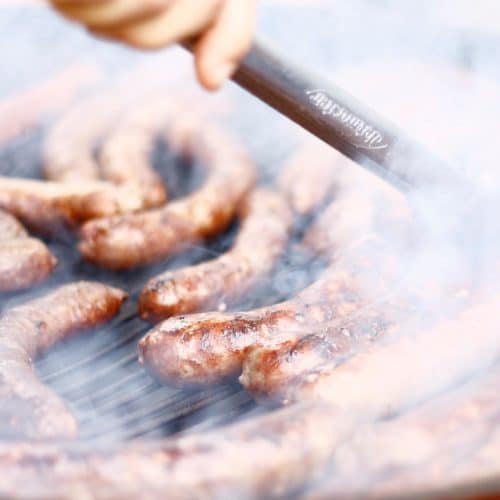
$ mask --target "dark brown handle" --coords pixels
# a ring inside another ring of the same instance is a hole
[[[255,42],[252,49],[233,77],[234,81],[254,95],[336,149],[356,162],[368,168],[403,190],[436,185],[449,187],[458,183],[463,184],[463,180],[457,172],[408,136],[401,130],[338,87],[298,67],[260,42]]]

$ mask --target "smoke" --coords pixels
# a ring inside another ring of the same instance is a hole
[[[414,300],[413,308],[390,341],[420,335],[436,319],[456,318],[457,311],[498,294],[499,202],[496,134],[500,109],[500,66],[494,56],[498,45],[498,7],[495,2],[439,1],[409,2],[362,0],[349,2],[331,1],[320,2],[266,3],[260,9],[259,29],[298,61],[315,68],[403,128],[463,174],[476,200],[468,211],[460,201],[442,208],[437,191],[423,189],[407,200],[403,214],[396,213],[401,199],[387,208],[385,192],[373,175],[360,173],[343,190],[368,196],[376,214],[369,222],[350,229],[353,240],[370,232],[384,241],[386,246],[373,248],[372,261],[395,258],[396,266],[390,288],[406,300]],[[136,295],[147,278],[166,268],[164,264],[120,275],[103,272],[81,262],[71,247],[50,243],[64,265],[49,285],[72,279],[91,276],[132,290],[132,298],[120,317],[106,329],[79,338],[57,349],[37,364],[40,375],[64,397],[82,422],[83,436],[91,441],[123,441],[140,437],[159,437],[191,428],[201,429],[229,421],[254,408],[248,395],[231,383],[195,392],[160,386],[144,375],[136,363],[136,343],[148,327],[134,316]],[[191,83],[190,56],[177,49],[148,56],[94,39],[38,7],[0,11],[1,42],[0,49],[5,70],[0,85],[1,96],[8,97],[77,59],[99,66],[108,81],[120,78],[138,94],[165,86],[165,99],[189,94],[188,111],[201,112],[200,101],[215,118],[238,134],[258,163],[264,182],[274,180],[289,152],[306,139],[306,134],[230,83],[221,96],[206,96]],[[398,420],[399,409],[383,425],[374,417],[363,423],[356,434],[339,449],[332,466],[340,484],[326,484],[327,493],[367,477],[358,490],[365,493],[398,464],[397,474],[425,464],[430,468],[435,457],[419,440],[420,432],[406,441],[412,419],[429,418],[431,422],[445,422],[453,408],[475,397],[476,385],[457,388],[464,380],[458,378],[445,402],[430,400],[413,416],[411,402],[407,415]],[[309,257],[293,245],[270,279],[240,306],[247,309],[287,298],[312,281],[323,269],[324,259]],[[2,173],[38,176],[40,148],[44,127],[22,136],[2,154]],[[237,227],[207,246],[195,247],[168,265],[174,268],[216,256],[229,247]],[[159,145],[156,160],[164,166],[169,186],[178,183],[179,195],[193,188],[189,180],[171,176],[178,166]],[[468,455],[481,444],[461,441],[471,421],[460,422],[454,444],[441,453]],[[359,282],[368,303],[377,299],[375,283],[381,271],[376,265],[361,276]],[[485,355],[463,378],[479,378],[488,367]],[[29,298],[28,294],[2,301],[2,308]],[[344,265],[356,257],[346,248],[342,255]],[[406,457],[409,449],[420,451],[421,460]],[[463,354],[469,348],[464,344],[448,348]],[[387,383],[398,376],[387,365]],[[408,363],[425,366],[426,359],[408,359]],[[303,236],[303,227],[296,228],[295,243]],[[440,372],[427,379],[439,386]],[[338,231],[339,221],[331,220],[331,233]],[[444,374],[458,367],[442,365],[440,369]],[[390,458],[380,466],[379,451]],[[498,322],[496,311],[490,311],[493,326]],[[474,415],[481,421],[481,407]],[[463,359],[449,356],[450,363]],[[424,477],[414,487],[423,487]],[[457,193],[446,193],[457,201]]]

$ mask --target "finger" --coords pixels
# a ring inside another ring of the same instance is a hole
[[[239,62],[251,47],[255,23],[256,0],[227,0],[222,9],[216,22],[197,44],[195,51],[196,68],[199,80],[207,89],[214,90],[220,87],[224,81],[232,75],[236,69]]]
[[[109,30],[107,35],[125,42],[138,48],[151,49],[159,48],[196,35],[210,25],[220,9],[220,0],[179,0],[158,16],[123,27],[117,30]]]
[[[172,4],[173,0],[108,0],[108,1],[91,4],[86,3],[84,4],[60,5],[59,10],[67,17],[78,21],[86,25],[90,28],[101,29],[112,28],[116,28],[151,17],[160,13]]]
[[[104,4],[111,0],[50,0],[50,4],[56,8],[59,8],[69,6],[86,6]]]

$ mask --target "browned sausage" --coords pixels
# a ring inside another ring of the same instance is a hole
[[[0,315],[0,432],[3,438],[15,439],[22,438],[38,439],[67,438],[74,437],[77,431],[77,423],[58,396],[40,382],[33,369],[33,360],[55,343],[77,331],[98,326],[115,316],[126,297],[124,292],[99,283],[89,282],[79,282],[62,286],[46,295],[4,312]]]
[[[348,455],[349,439],[362,423],[373,418],[371,413],[349,412],[350,407],[338,408],[313,404],[306,406],[298,405],[203,435],[194,435],[153,443],[136,443],[104,450],[91,450],[82,446],[34,445],[30,443],[21,443],[0,447],[0,469],[3,474],[1,494],[8,497],[16,494],[24,496],[48,494],[60,498],[70,498],[76,491],[93,498],[125,497],[142,498],[163,498],[167,489],[171,498],[192,498],[193,494],[200,496],[232,496],[259,497],[285,496],[313,481],[330,466]],[[398,400],[402,405],[392,406],[390,410],[397,411],[417,395],[428,397],[444,388],[437,371],[428,374],[437,384],[426,384],[426,390],[421,393],[415,380],[393,377],[401,387],[406,386],[407,399]],[[472,411],[462,408],[458,410],[457,419],[478,420],[473,404]],[[342,475],[353,469],[358,476],[364,472],[347,460],[339,464]],[[443,429],[436,429],[430,420],[429,432],[454,436],[453,427],[446,424]],[[385,397],[387,374],[386,370],[384,383],[368,394],[368,399],[378,396]],[[364,386],[355,378],[350,380],[349,389],[358,395]],[[494,417],[497,413],[492,405],[486,412]],[[411,456],[413,449],[409,448],[405,456]],[[469,462],[464,462],[461,466],[463,472]],[[384,451],[377,447],[377,456]],[[490,393],[496,405],[495,393]],[[457,473],[453,479],[461,479]],[[395,381],[389,383],[391,390]],[[417,440],[423,436],[417,433]]]
[[[324,225],[329,234],[325,236],[333,263],[324,277],[297,296],[281,304],[242,313],[208,313],[169,319],[158,325],[140,341],[141,361],[154,376],[172,381],[202,383],[231,375],[238,374],[249,351],[254,348],[268,348],[274,350],[284,344],[289,345],[317,329],[321,331],[329,328],[338,345],[345,344],[339,320],[348,321],[348,316],[370,301],[362,286],[365,281],[364,275],[371,276],[371,268],[377,269],[379,276],[373,280],[372,298],[376,292],[386,295],[390,272],[394,272],[394,254],[391,248],[384,249],[384,242],[379,238],[366,236],[366,231],[373,223],[375,210],[369,202],[367,210],[363,210],[352,226],[346,223],[358,209],[358,198],[348,190],[346,194],[338,193],[336,202],[341,206],[337,218]],[[386,198],[386,191],[380,191],[377,187],[365,186],[366,196],[374,190],[383,202]],[[361,235],[365,235],[341,260],[338,255]],[[349,343],[356,345],[358,339],[353,336]],[[383,278],[384,268],[388,274]]]
[[[25,237],[21,238],[11,239],[0,242],[0,292],[10,292],[25,289],[42,281],[50,275],[57,262],[44,243],[37,239]]]
[[[326,201],[334,194],[339,185],[339,177],[341,173],[343,160],[337,152],[320,142],[315,142],[304,146],[289,159],[278,179],[278,187],[283,192],[294,212],[303,216],[312,214]]]
[[[19,221],[14,217],[8,213],[0,209],[0,233],[2,240],[6,240],[10,239],[27,237],[28,235],[25,229]]]
[[[99,166],[95,156],[95,151],[99,143],[110,131],[120,116],[122,102],[111,94],[102,93],[90,97],[74,106],[57,121],[49,131],[44,144],[43,157],[43,173],[46,178],[53,181],[76,182],[82,181],[86,182],[100,180]]]
[[[170,106],[165,94],[153,98],[149,97],[134,104],[122,117],[107,139],[103,142],[99,156],[99,166],[102,178],[118,185],[126,185],[137,186],[143,194],[147,208],[153,208],[163,205],[167,199],[166,187],[151,163],[153,150],[156,140],[163,135],[170,112]]]
[[[57,261],[42,241],[30,238],[20,223],[8,213],[0,211],[0,232],[1,236],[0,243],[0,292],[10,292],[22,290],[42,281],[50,275]]]
[[[142,318],[154,322],[176,315],[212,309],[221,309],[241,298],[257,283],[266,277],[285,248],[292,225],[292,216],[287,204],[281,195],[269,189],[259,188],[252,192],[241,204],[238,210],[241,224],[237,238],[232,248],[226,253],[215,259],[193,266],[174,271],[168,271],[150,280],[142,291],[139,301],[139,310]]]
[[[405,241],[411,236],[412,224],[412,213],[410,204],[406,200],[404,195],[371,174],[362,170],[351,161],[345,158],[337,159],[335,170],[336,183],[335,188],[335,197],[318,216],[307,229],[302,243],[305,249],[329,259],[333,258],[338,250],[343,248],[352,241],[371,233],[386,235],[395,240]]]
[[[110,184],[101,182],[83,183],[61,183],[4,177],[0,177],[0,208],[12,213],[30,228],[42,234],[56,235],[61,228],[72,229],[78,224],[87,220],[119,213],[136,211],[142,207],[142,197],[139,193],[127,187],[117,187]]]
[[[388,297],[382,297],[374,303],[361,306],[345,315],[336,317],[334,321],[325,321],[320,328],[305,326],[302,336],[276,345],[256,344],[248,349],[243,361],[242,373],[239,379],[241,383],[254,398],[264,400],[271,399],[280,400],[289,386],[315,369],[329,364],[335,367],[358,352],[370,347],[372,343],[378,342],[384,337],[393,336],[398,333],[401,322],[413,313],[407,302],[395,291]]]
[[[48,115],[58,111],[68,104],[83,87],[93,83],[98,79],[97,68],[80,64],[75,64],[59,72],[49,79],[35,86],[0,103],[0,145],[13,139],[28,129],[37,125]]]
[[[500,356],[500,346],[498,333],[500,326],[496,313],[500,304],[500,295],[493,295],[465,308],[451,319],[443,319],[431,328],[420,328],[409,320],[407,328],[399,327],[403,333],[387,344],[379,343],[349,359],[339,366],[333,366],[329,363],[307,374],[285,388],[282,399],[287,402],[307,400],[324,400],[341,408],[367,415],[381,416],[392,411],[423,400],[467,379],[479,370],[491,366]]]
[[[160,499],[225,498],[284,498],[314,479],[324,469],[337,445],[350,431],[350,422],[323,405],[301,405],[234,424],[221,430],[147,443],[129,443],[121,446],[103,449],[67,444],[63,446],[54,444],[13,443],[8,446],[0,444],[0,496],[43,497],[66,499],[74,498],[76,491],[81,497],[102,500],[111,498]]]
[[[381,498],[396,497],[403,491],[407,494],[420,492],[443,491],[468,479],[478,482],[480,478],[500,472],[499,452],[500,444],[497,431],[500,408],[500,401],[498,397],[498,385],[500,381],[500,370],[496,367],[487,373],[444,395],[430,400],[419,407],[398,417],[381,422],[371,422],[360,426],[352,438],[336,450],[331,466],[335,473],[328,476],[309,492],[308,498],[376,497]],[[490,450],[489,458],[482,463],[478,459],[488,446]]]
[[[331,320],[325,320],[321,326],[304,324],[302,338],[291,338],[282,344],[264,345],[257,343],[246,350],[240,381],[255,398],[274,397],[293,379],[321,364],[329,362],[336,365],[348,356],[393,330],[404,317],[412,313],[410,295],[406,292],[398,292],[399,273],[390,268],[401,258],[396,248],[390,244],[384,244],[382,238],[374,236],[363,241],[362,236],[389,227],[392,234],[400,236],[402,241],[411,234],[411,212],[401,196],[392,190],[369,187],[362,183],[362,175],[353,183],[354,175],[344,173],[336,198],[307,230],[304,240],[304,246],[316,254],[321,254],[332,261],[330,275],[331,280],[337,280],[336,270],[348,269],[352,264],[350,252],[343,259],[338,257],[339,252],[357,238],[361,238],[359,247],[354,249],[355,259],[367,259],[359,269],[360,275],[358,280],[352,279],[350,284],[351,298],[357,296],[357,306]],[[372,288],[368,296],[362,290],[368,286]],[[390,273],[384,277],[388,282],[379,281],[386,271]],[[382,294],[376,298],[375,290]],[[377,272],[381,276],[372,279]]]
[[[162,380],[190,383],[206,383],[238,373],[250,349],[260,347],[275,349],[279,346],[297,340],[315,329],[323,331],[331,324],[334,334],[342,337],[340,321],[359,309],[368,299],[364,296],[362,282],[357,279],[375,262],[364,254],[355,262],[349,258],[343,265],[339,262],[322,278],[295,297],[283,303],[246,312],[228,313],[211,312],[171,318],[157,325],[140,342],[140,361],[151,374]],[[372,288],[371,293],[386,293],[390,279],[384,280],[381,273],[381,279]],[[376,263],[381,271],[384,265],[379,258]],[[373,248],[371,240],[364,248]]]
[[[168,134],[169,142],[174,149],[186,156],[198,158],[208,169],[208,178],[201,188],[186,198],[170,203],[166,207],[133,215],[115,217],[93,221],[83,225],[79,248],[86,259],[96,264],[113,269],[120,269],[143,265],[164,259],[180,251],[190,244],[203,238],[213,236],[225,230],[234,216],[237,205],[252,186],[255,180],[255,168],[247,154],[237,143],[216,127],[208,124],[201,124],[194,120],[184,121],[180,118],[172,121]]]
[[[44,148],[44,175],[51,180],[68,182],[106,180],[117,185],[126,185],[142,194],[145,208],[158,207],[166,202],[166,188],[151,164],[151,155],[156,139],[161,136],[170,107],[165,98],[151,98],[135,100],[131,105],[122,94],[123,89],[118,85],[115,93],[110,91],[97,94],[78,104],[59,120],[49,132]]]

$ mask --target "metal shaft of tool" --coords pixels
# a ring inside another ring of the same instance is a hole
[[[340,88],[299,67],[261,42],[256,42],[232,78],[236,83],[284,115],[356,162],[366,167],[403,190],[436,186],[452,186],[463,181],[456,171],[398,128]]]

